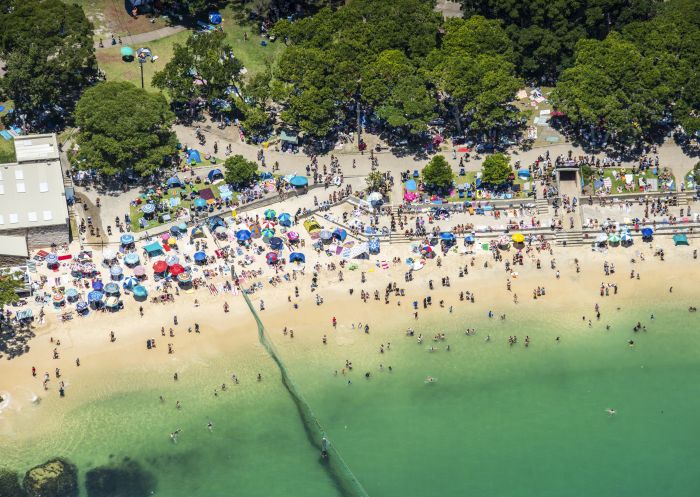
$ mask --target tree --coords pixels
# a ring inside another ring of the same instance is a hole
[[[506,183],[510,178],[512,171],[510,164],[510,159],[506,154],[500,153],[487,156],[482,165],[482,181],[485,183],[496,186]]]
[[[78,104],[75,113],[76,123],[80,129],[77,139],[80,148],[77,157],[77,167],[95,169],[104,174],[110,176],[132,169],[143,176],[155,173],[163,164],[164,158],[176,152],[177,139],[171,129],[175,118],[162,94],[151,93],[126,82],[103,82],[85,91]]]
[[[256,180],[258,176],[258,166],[256,162],[245,159],[242,155],[235,155],[230,157],[225,161],[224,166],[225,171],[224,176],[226,182],[234,186],[234,188],[242,188],[248,186]]]
[[[47,129],[57,124],[61,125],[70,115],[83,90],[96,81],[98,73],[93,43],[93,30],[81,7],[72,3],[65,4],[58,0],[10,0],[8,8],[0,13],[0,56],[6,63],[6,74],[0,81],[0,93],[14,102],[16,116],[25,116],[24,121],[36,129]]]
[[[644,56],[633,43],[625,40],[617,33],[611,33],[604,41],[580,40],[576,50],[576,61],[574,66],[564,71],[552,95],[552,103],[564,113],[577,129],[590,128],[611,133],[615,142],[627,145],[635,143],[662,119],[666,107],[673,92],[663,71],[652,58]]]
[[[258,107],[252,106],[247,106],[242,109],[244,114],[243,121],[243,128],[247,135],[255,137],[258,136],[267,136],[272,128],[272,120],[268,112]]]
[[[371,171],[365,179],[365,182],[367,186],[367,190],[370,192],[376,192],[380,191],[384,187],[385,183],[384,175],[379,171]]]
[[[410,76],[398,82],[382,105],[377,108],[376,112],[378,117],[385,120],[392,128],[402,128],[411,134],[416,135],[427,131],[429,122],[438,116],[435,111],[436,103],[434,96],[427,90],[425,80],[416,76]]]
[[[437,191],[444,191],[450,188],[453,182],[453,173],[451,167],[443,155],[435,155],[422,170],[422,177],[424,182],[429,189]]]
[[[324,138],[330,133],[336,122],[339,112],[333,99],[333,91],[329,88],[317,88],[311,87],[290,97],[288,108],[281,113],[282,121],[292,124],[313,138]]]
[[[183,104],[201,96],[211,104],[213,99],[227,99],[233,88],[240,85],[241,79],[240,71],[243,67],[239,59],[234,57],[232,47],[225,42],[226,34],[218,30],[211,33],[197,33],[191,34],[185,45],[175,44],[173,48],[173,57],[162,70],[155,73],[152,80],[153,86],[167,92],[175,103]]]
[[[19,274],[10,273],[5,271],[0,273],[0,313],[6,304],[7,305],[17,301],[19,298],[17,293],[24,285],[22,280]]]

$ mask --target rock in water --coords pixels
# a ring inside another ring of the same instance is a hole
[[[20,484],[19,475],[17,472],[5,469],[0,469],[0,497],[25,497],[26,495]]]
[[[131,460],[125,460],[122,464],[98,467],[86,472],[86,486],[88,497],[146,497],[152,495],[156,485],[156,481],[152,474],[141,467],[137,461]]]
[[[28,497],[78,497],[79,493],[78,480],[78,472],[77,467],[65,459],[61,458],[56,458],[29,470],[24,477],[24,489]]]

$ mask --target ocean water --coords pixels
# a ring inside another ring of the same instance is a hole
[[[415,329],[427,337],[423,344],[406,336],[404,318],[384,319],[386,330],[369,336],[346,330],[330,336],[327,348],[310,350],[302,336],[292,343],[276,335],[273,340],[293,379],[350,469],[371,496],[599,496],[700,496],[700,448],[697,415],[700,410],[700,329],[699,316],[686,312],[687,304],[670,303],[655,311],[656,320],[645,319],[646,332],[633,333],[632,328],[642,312],[630,308],[590,327],[571,314],[523,314],[505,321],[456,314],[423,321]],[[67,416],[61,427],[49,436],[16,445],[6,438],[0,443],[3,465],[22,470],[58,454],[70,458],[83,471],[130,457],[156,477],[155,495],[170,497],[199,496],[333,496],[341,494],[305,433],[294,404],[280,381],[278,370],[260,346],[242,352],[234,367],[226,356],[188,369],[178,384],[158,384],[133,391],[125,386],[144,383],[138,372],[120,378],[121,394],[106,393]],[[211,390],[235,370],[242,382],[215,397]],[[446,341],[433,342],[430,337],[438,330],[446,332]],[[478,330],[477,336],[464,336],[465,321]],[[353,360],[353,372],[342,375],[344,360]],[[506,337],[518,334],[519,343],[509,347]],[[379,354],[379,345],[391,340],[391,349]],[[181,428],[177,444],[167,434]],[[533,338],[530,347],[523,346],[525,334]],[[259,370],[265,378],[259,384],[253,377]],[[182,410],[173,409],[174,399],[182,401]],[[211,433],[206,426],[210,419],[215,424]],[[165,405],[156,399],[163,393]],[[428,375],[437,380],[426,384]]]

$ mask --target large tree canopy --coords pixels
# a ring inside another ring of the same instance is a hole
[[[495,186],[501,185],[507,182],[512,172],[510,164],[510,159],[508,155],[500,153],[487,156],[482,165],[482,182]]]
[[[582,38],[603,39],[612,29],[619,29],[632,21],[648,19],[652,17],[662,0],[466,0],[460,0],[466,18],[476,14],[492,19],[501,19],[505,24],[506,30],[514,45],[519,69],[524,76],[544,82],[555,82],[559,73],[573,63],[573,55],[576,44]]]
[[[162,94],[151,93],[126,82],[103,82],[85,91],[76,108],[75,116],[77,125],[80,129],[77,139],[79,146],[77,165],[81,168],[91,168],[110,176],[132,169],[143,176],[157,172],[164,162],[165,157],[176,153],[177,139],[171,129],[174,120],[174,116]]]
[[[435,155],[422,170],[422,177],[425,184],[428,189],[434,191],[447,191],[452,185],[454,176],[451,167],[443,155]]]
[[[240,72],[243,66],[239,60],[234,57],[232,47],[225,42],[226,36],[224,32],[216,31],[209,33],[194,33],[188,39],[185,45],[175,44],[173,50],[173,57],[162,70],[155,73],[152,82],[155,87],[168,92],[174,102],[180,104],[188,102],[199,97],[205,98],[211,105],[213,99],[227,99],[233,88],[238,86],[241,81]]]
[[[93,43],[93,30],[81,7],[72,3],[64,3],[59,0],[10,0],[0,11],[0,57],[5,61],[7,68],[6,76],[0,79],[0,92],[13,101],[19,117],[25,115],[28,123],[35,129],[45,129],[52,124],[60,124],[72,111],[76,102],[85,88],[95,82],[98,75]]]
[[[258,175],[258,167],[256,162],[247,159],[241,155],[235,155],[228,158],[224,163],[225,177],[225,181],[237,188],[245,187],[254,182]]]
[[[553,103],[566,114],[569,120],[578,128],[598,128],[612,133],[615,141],[624,144],[633,144],[661,120],[672,91],[662,68],[652,59],[643,55],[634,43],[624,40],[618,33],[611,33],[604,41],[586,39],[578,42],[575,65],[564,71],[552,96]]]

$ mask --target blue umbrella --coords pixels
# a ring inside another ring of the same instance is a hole
[[[281,249],[283,245],[283,241],[281,238],[277,237],[272,237],[269,242],[271,247],[276,250],[277,250]]]
[[[279,215],[278,220],[280,224],[280,225],[288,227],[292,225],[292,219],[290,214],[286,213],[283,213]]]
[[[196,262],[202,262],[206,260],[206,256],[205,252],[201,251],[197,252],[195,252],[193,257]]]
[[[80,301],[76,303],[76,309],[79,313],[80,312],[84,311],[87,307],[88,306],[86,302],[82,301]]]
[[[451,233],[447,232],[443,232],[441,233],[440,234],[440,239],[444,241],[452,241],[455,239],[455,235]]]
[[[127,253],[124,258],[124,260],[125,264],[130,265],[135,265],[139,263],[139,257],[137,253],[133,252],[129,253]]]
[[[126,289],[131,289],[135,286],[138,285],[139,281],[136,277],[130,276],[125,279],[123,283],[123,287]]]
[[[151,214],[155,212],[155,205],[150,203],[147,203],[141,207],[141,211],[145,214]]]
[[[123,269],[119,266],[117,265],[115,265],[110,268],[110,274],[113,276],[119,276],[123,273]]]
[[[134,242],[134,236],[130,234],[125,234],[120,237],[120,241],[122,245],[128,245]]]
[[[77,297],[78,293],[78,291],[74,288],[68,288],[65,293],[65,296],[68,298],[72,298]]]
[[[652,237],[653,233],[653,229],[648,227],[642,229],[642,234],[644,238],[648,238]]]
[[[108,294],[115,294],[119,293],[119,287],[116,283],[110,282],[111,283],[107,283],[104,287],[104,292]]]
[[[101,291],[93,290],[95,291],[91,291],[88,295],[88,301],[92,303],[92,302],[96,302],[101,301],[103,297],[103,293]]]
[[[369,239],[368,244],[368,248],[370,252],[375,253],[379,253],[380,251],[380,242],[378,238],[374,237]]]
[[[148,293],[145,287],[141,285],[134,286],[132,291],[135,297],[139,297],[141,298],[145,297],[149,294]]]
[[[92,288],[97,291],[101,291],[102,290],[104,286],[103,283],[99,280],[92,282]]]
[[[177,225],[177,227],[180,231],[185,232],[187,231],[187,224],[185,223],[181,223]]]
[[[298,252],[294,252],[290,254],[289,259],[290,262],[305,262],[305,255],[302,253]]]
[[[220,13],[218,12],[211,12],[209,15],[209,22],[212,24],[217,25],[221,23],[222,21],[222,17]]]
[[[207,204],[206,200],[200,197],[199,197],[194,200],[194,205],[195,207],[200,209],[205,207]]]
[[[58,258],[57,254],[53,253],[49,253],[45,258],[46,263],[52,265],[57,264],[58,262]]]
[[[336,228],[333,232],[333,236],[339,239],[341,242],[345,240],[347,236],[347,231],[341,228]]]
[[[170,231],[170,233],[174,235],[178,235],[180,232],[181,231],[178,226],[172,226],[169,231]]]
[[[165,260],[169,267],[170,266],[171,266],[178,263],[179,262],[179,258],[177,255],[173,254],[169,255],[168,255]]]
[[[236,239],[240,242],[246,241],[250,239],[251,237],[251,232],[247,230],[240,230],[235,233]]]
[[[304,176],[295,176],[290,179],[289,183],[293,186],[298,187],[302,187],[308,185],[308,179]]]

